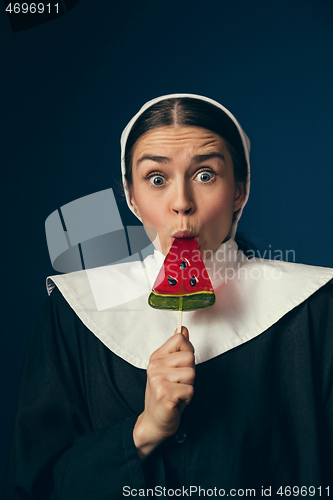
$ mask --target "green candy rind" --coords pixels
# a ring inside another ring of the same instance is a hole
[[[182,296],[183,302],[181,310],[185,311],[190,311],[210,307],[215,303],[215,294],[212,292],[204,292],[202,293],[198,293],[191,295],[186,295]],[[150,306],[157,309],[174,310],[179,311],[179,296],[172,296],[170,295],[166,296],[157,294],[152,291],[148,299],[148,302]]]

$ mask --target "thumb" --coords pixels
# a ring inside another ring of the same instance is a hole
[[[184,326],[182,326],[181,329],[181,333],[185,338],[189,339],[189,333],[188,329]],[[175,334],[177,334],[177,328],[174,333]]]

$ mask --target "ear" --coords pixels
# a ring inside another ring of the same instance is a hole
[[[141,218],[141,216],[138,205],[137,204],[132,190],[130,190],[130,203],[132,206],[134,210],[136,215]]]
[[[237,183],[236,184],[235,190],[234,205],[234,212],[235,212],[240,209],[244,202],[245,198],[245,186],[243,182],[239,182]]]

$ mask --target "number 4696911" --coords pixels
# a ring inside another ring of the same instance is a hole
[[[310,486],[308,487],[304,486],[300,487],[296,486],[292,487],[288,486],[284,487],[281,486],[276,492],[276,494],[281,496],[281,497],[285,496],[289,497],[290,496],[304,496],[302,497],[308,496],[312,497],[316,495],[317,496],[329,497],[329,486],[325,488],[319,487]]]
[[[46,13],[51,13],[51,10],[55,9],[57,15],[59,12],[59,3],[54,4],[48,3],[49,4],[39,3],[32,3],[30,4],[26,3],[21,3],[23,4],[17,2],[13,4],[9,3],[5,10],[11,14],[13,13],[16,14],[22,13],[24,14],[28,13],[33,14],[37,13],[41,14],[45,12]]]

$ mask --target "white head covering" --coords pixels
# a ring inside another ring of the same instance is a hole
[[[238,222],[242,214],[243,209],[247,202],[249,196],[250,186],[250,162],[249,158],[250,148],[250,141],[237,120],[229,110],[216,101],[206,97],[194,94],[178,93],[176,94],[171,94],[158,97],[145,103],[134,117],[130,121],[125,128],[121,136],[121,163],[122,179],[127,203],[130,209],[142,223],[140,216],[139,218],[135,212],[133,207],[130,202],[129,191],[125,177],[126,170],[125,161],[125,152],[127,140],[131,130],[134,124],[143,113],[145,111],[153,105],[161,101],[172,98],[191,98],[208,102],[221,110],[233,121],[237,128],[243,145],[246,162],[247,162],[248,172],[247,180],[245,190],[246,190],[245,197],[242,207],[236,213],[232,226],[230,235],[233,239],[236,233]]]

